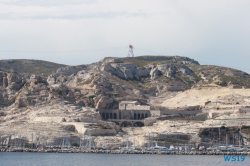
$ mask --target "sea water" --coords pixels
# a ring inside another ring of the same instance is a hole
[[[75,153],[35,153],[13,152],[0,152],[0,166],[100,166],[104,165],[109,166],[164,166],[162,165],[171,166],[210,166],[231,165],[235,165],[250,166],[250,156],[245,156],[245,160],[242,162],[237,162],[225,161],[224,156],[222,155],[158,155],[136,154],[97,154]]]

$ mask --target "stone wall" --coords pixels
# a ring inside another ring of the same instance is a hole
[[[122,110],[150,110],[150,106],[145,105],[141,105],[129,104],[122,104],[124,105],[119,104],[119,109]]]
[[[136,105],[132,106],[128,106],[127,105],[126,110],[150,110],[150,106]]]

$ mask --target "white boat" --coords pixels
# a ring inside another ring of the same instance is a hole
[[[202,151],[206,148],[204,146],[200,146],[199,149],[199,151]]]
[[[129,151],[133,150],[129,147],[121,147],[121,149],[119,150],[124,151]]]
[[[235,151],[240,152],[247,152],[248,150],[248,148],[244,147],[237,147],[236,146]]]
[[[121,147],[120,150],[123,151],[131,151],[135,149],[132,147],[133,148],[129,147],[128,140],[127,143],[126,147]]]
[[[105,150],[109,150],[111,148],[107,147],[100,147],[100,149]]]
[[[163,146],[158,146],[157,142],[154,142],[157,144],[153,147],[151,147],[147,150],[152,151],[164,151],[167,152],[165,151],[170,152],[172,151],[168,148]]]
[[[192,151],[196,151],[196,148],[192,147],[191,150]]]
[[[235,147],[233,145],[229,145],[227,148],[228,151],[235,151]]]
[[[205,150],[210,151],[216,151],[216,148],[214,147],[209,147]]]
[[[220,146],[212,148],[214,149],[214,151],[230,152],[235,151],[236,148],[231,145],[229,146]],[[209,148],[206,149],[209,151]]]
[[[177,152],[182,151],[184,151],[184,148],[182,146],[178,146],[174,147],[172,144],[169,149],[172,151],[179,151]]]
[[[237,148],[231,145],[229,146],[225,146],[227,147],[223,146],[219,147],[222,151],[235,151],[236,149]]]
[[[172,145],[171,144],[169,149],[172,151],[175,151],[176,150],[174,146]]]

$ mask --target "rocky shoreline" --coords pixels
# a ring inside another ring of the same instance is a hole
[[[208,152],[204,151],[202,152],[198,151],[186,152],[175,152],[149,151],[130,151],[112,150],[90,150],[68,149],[64,150],[60,149],[16,149],[2,148],[1,150],[0,148],[0,152],[25,152],[44,153],[83,153],[110,154],[149,154],[168,155],[250,155],[250,152]]]

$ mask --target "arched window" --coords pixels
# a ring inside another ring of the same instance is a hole
[[[114,113],[114,119],[117,119],[117,115],[118,114]]]
[[[144,114],[142,112],[141,117],[141,119],[144,119]]]
[[[102,117],[105,121],[105,113],[102,113]]]
[[[141,127],[145,126],[144,125],[144,123],[140,122],[136,122],[135,121],[134,126]]]
[[[134,113],[134,119],[136,119],[136,113]]]
[[[138,119],[140,119],[140,113],[138,113]]]
[[[110,119],[114,118],[113,117],[111,112],[110,115]]]
[[[145,115],[145,118],[149,117],[148,116],[147,112]]]
[[[109,119],[109,113],[106,113],[106,119]]]

